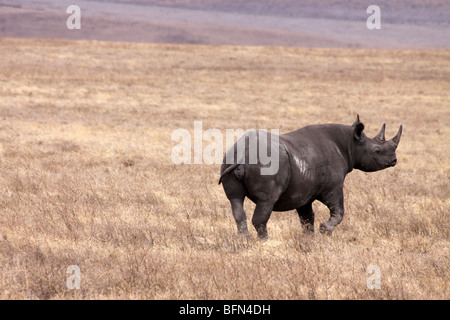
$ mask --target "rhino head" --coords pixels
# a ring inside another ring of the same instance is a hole
[[[352,125],[353,129],[354,151],[353,155],[354,159],[354,168],[367,172],[371,172],[381,170],[390,167],[395,166],[397,162],[397,159],[395,151],[398,146],[402,132],[402,126],[401,124],[396,136],[390,140],[386,141],[385,138],[385,130],[386,126],[384,123],[379,133],[372,139],[368,138],[363,131],[364,129],[364,124],[360,122],[358,114],[356,121]]]

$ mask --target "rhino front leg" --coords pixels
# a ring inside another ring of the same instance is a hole
[[[344,206],[342,188],[341,190],[329,194],[319,201],[323,202],[330,210],[330,219],[325,222],[320,224],[320,232],[324,234],[331,235],[334,228],[342,221],[344,214]]]
[[[296,210],[298,214],[304,231],[307,232],[313,233],[314,231],[314,213],[312,207],[312,202],[309,203],[296,209]]]

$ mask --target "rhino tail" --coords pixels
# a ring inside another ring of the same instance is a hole
[[[230,166],[221,174],[218,184],[220,185],[224,176],[232,171],[234,171],[234,173],[238,180],[240,181],[243,179],[245,172],[245,168],[243,164],[234,164]]]

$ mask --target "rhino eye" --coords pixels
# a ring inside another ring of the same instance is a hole
[[[380,155],[381,154],[381,150],[378,148],[377,147],[374,151],[374,152],[376,155]]]

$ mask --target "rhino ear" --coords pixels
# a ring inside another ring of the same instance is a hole
[[[363,132],[364,128],[364,124],[360,122],[359,123],[355,125],[355,127],[353,131],[353,136],[356,141],[362,143],[364,140],[364,134]]]
[[[357,114],[356,120],[352,125],[352,127],[356,127],[357,124],[360,123],[359,114]]]

